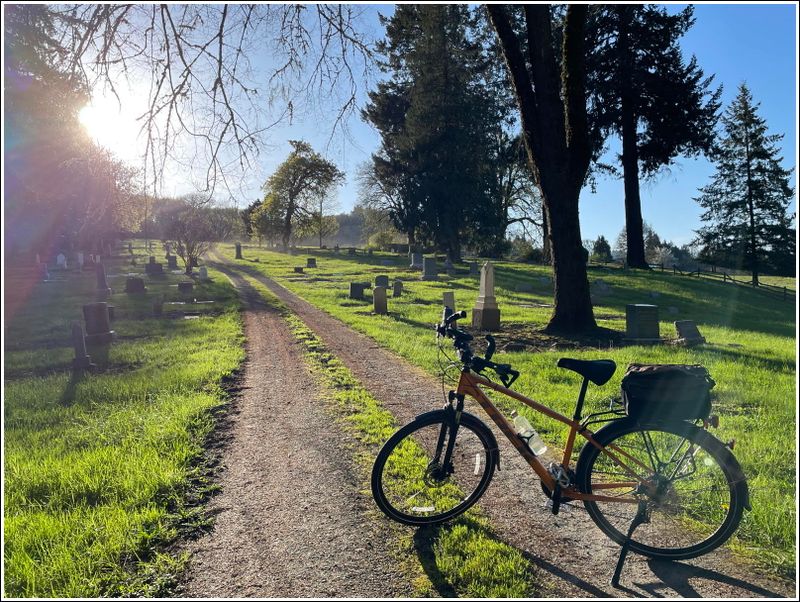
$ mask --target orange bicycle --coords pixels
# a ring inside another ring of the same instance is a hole
[[[612,360],[559,359],[558,365],[584,377],[572,419],[509,388],[520,374],[509,365],[491,362],[496,343],[490,335],[485,357],[476,356],[471,349],[472,335],[456,328],[455,321],[466,316],[465,311],[450,315],[447,309],[441,323],[437,325],[437,340],[452,339],[461,373],[456,391],[450,391],[445,408],[422,414],[394,434],[381,449],[372,468],[371,489],[377,505],[388,517],[408,525],[433,525],[454,518],[475,504],[486,490],[500,461],[500,451],[493,432],[477,417],[463,410],[466,395],[475,399],[539,477],[543,491],[552,501],[552,513],[557,514],[562,503],[581,501],[598,528],[623,547],[615,580],[628,549],[650,557],[675,560],[697,557],[717,548],[734,533],[749,502],[747,482],[729,444],[720,442],[707,430],[717,419],[685,415],[686,419],[630,416],[616,409],[581,417],[588,384],[605,385],[617,368]],[[569,427],[561,461],[545,465],[481,388],[504,394]],[[572,469],[573,452],[578,434],[586,440]],[[491,381],[483,373],[492,370],[503,384]],[[607,423],[595,432],[587,427],[599,423]]]

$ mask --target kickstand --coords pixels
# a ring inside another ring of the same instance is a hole
[[[646,501],[640,501],[638,505],[638,509],[636,514],[630,525],[626,538],[622,546],[617,564],[614,573],[610,582],[613,587],[619,587],[619,582],[622,570],[629,550],[631,539],[636,528],[643,523],[647,521],[647,505]]]

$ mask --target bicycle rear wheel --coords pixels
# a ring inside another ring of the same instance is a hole
[[[389,517],[404,524],[417,525],[435,524],[448,520],[464,512],[478,500],[487,488],[493,475],[496,463],[497,446],[491,431],[476,417],[463,412],[456,435],[449,464],[445,460],[445,451],[453,434],[446,411],[435,411],[420,417],[402,428],[389,439],[378,454],[373,467],[371,482],[373,496],[380,509]]]
[[[576,473],[577,482],[582,491],[612,497],[634,498],[647,501],[649,521],[636,528],[631,543],[631,551],[655,558],[676,560],[692,558],[708,553],[725,542],[738,527],[748,497],[745,477],[730,450],[705,430],[689,423],[657,424],[639,424],[635,419],[623,419],[607,425],[594,435],[594,439],[623,461],[627,468],[634,471],[643,484],[633,485],[635,480],[609,455],[590,444],[585,445],[579,457]],[[622,544],[639,504],[614,502],[584,501],[587,511],[599,528],[615,542]]]

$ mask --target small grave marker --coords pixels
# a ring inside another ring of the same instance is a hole
[[[658,306],[646,304],[628,304],[626,307],[626,339],[631,341],[648,342],[660,342],[658,311]]]
[[[235,247],[235,259],[242,259],[242,250],[241,243],[236,242]]]
[[[393,295],[392,293],[393,298],[398,298],[402,296],[403,288],[403,282],[400,280],[395,280],[393,284]]]
[[[455,299],[454,295],[454,291],[443,291],[443,306],[450,308],[451,311],[454,312],[456,311]]]
[[[436,262],[435,258],[424,257],[422,263],[423,269],[423,273],[421,279],[431,281],[438,280],[438,274]]]
[[[454,276],[455,274],[455,268],[449,256],[448,256],[446,260],[444,265],[446,273],[450,276]]]
[[[706,343],[706,339],[701,334],[694,321],[688,320],[674,321],[674,323],[678,337],[677,343],[689,346],[694,346]]]
[[[413,252],[411,255],[411,261],[410,268],[415,270],[419,270],[423,269],[423,254],[419,252]]]
[[[296,266],[293,268],[294,272],[294,273],[303,274],[304,272],[304,268],[300,266]]]
[[[101,301],[109,298],[112,294],[112,290],[107,283],[105,269],[102,262],[98,262],[96,266],[96,297]]]
[[[387,291],[386,287],[380,286],[376,286],[373,290],[373,301],[374,313],[378,315],[385,315],[388,313],[387,306]]]
[[[73,370],[83,370],[88,369],[94,366],[91,361],[91,357],[87,354],[83,328],[79,321],[73,321],[71,329],[73,347],[75,356],[72,363]]]
[[[350,299],[363,300],[365,287],[364,283],[360,283],[350,282],[349,296]]]
[[[110,320],[108,304],[105,302],[97,302],[83,305],[83,313],[86,326],[86,333],[85,340],[88,345],[106,345],[111,343],[114,338],[115,334],[110,327]]]
[[[178,283],[178,291],[182,294],[191,294],[193,290],[193,281],[183,281]]]
[[[143,279],[138,277],[126,277],[125,292],[129,294],[144,294],[146,290],[145,284]]]
[[[389,284],[389,279],[388,275],[378,275],[375,279],[375,286],[377,287],[381,287],[388,288]]]
[[[172,270],[179,269],[179,267],[177,261],[177,256],[175,255],[168,255],[167,258],[167,264],[168,269]]]
[[[199,268],[199,279],[202,281],[207,281],[209,280],[207,268],[203,266]]]
[[[317,268],[317,265],[316,258],[310,257],[311,258],[307,258],[307,263],[306,267],[309,268]]]

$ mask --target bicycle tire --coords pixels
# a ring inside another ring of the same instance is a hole
[[[451,475],[442,476],[436,473],[437,468],[431,461],[430,445],[442,428],[448,428],[449,419],[446,411],[440,410],[422,415],[396,432],[384,445],[376,457],[371,476],[371,488],[376,504],[388,517],[403,524],[419,526],[445,522],[465,512],[482,496],[490,482],[497,464],[497,445],[494,436],[482,421],[469,413],[462,413],[452,458],[454,471]]]
[[[740,523],[744,507],[749,504],[747,484],[740,466],[728,448],[704,429],[687,422],[642,424],[631,418],[613,422],[596,432],[593,438],[604,447],[615,446],[652,468],[657,463],[656,475],[650,482],[659,484],[660,491],[656,493],[623,489],[598,489],[598,494],[626,496],[648,500],[649,521],[635,529],[629,550],[652,558],[678,560],[693,558],[710,552],[728,540]],[[576,468],[576,481],[581,491],[592,494],[593,486],[613,478],[630,479],[610,457],[588,442],[581,451]],[[628,528],[639,504],[583,501],[591,518],[604,533],[620,545],[625,541]],[[644,468],[636,467],[637,473],[644,474]]]

